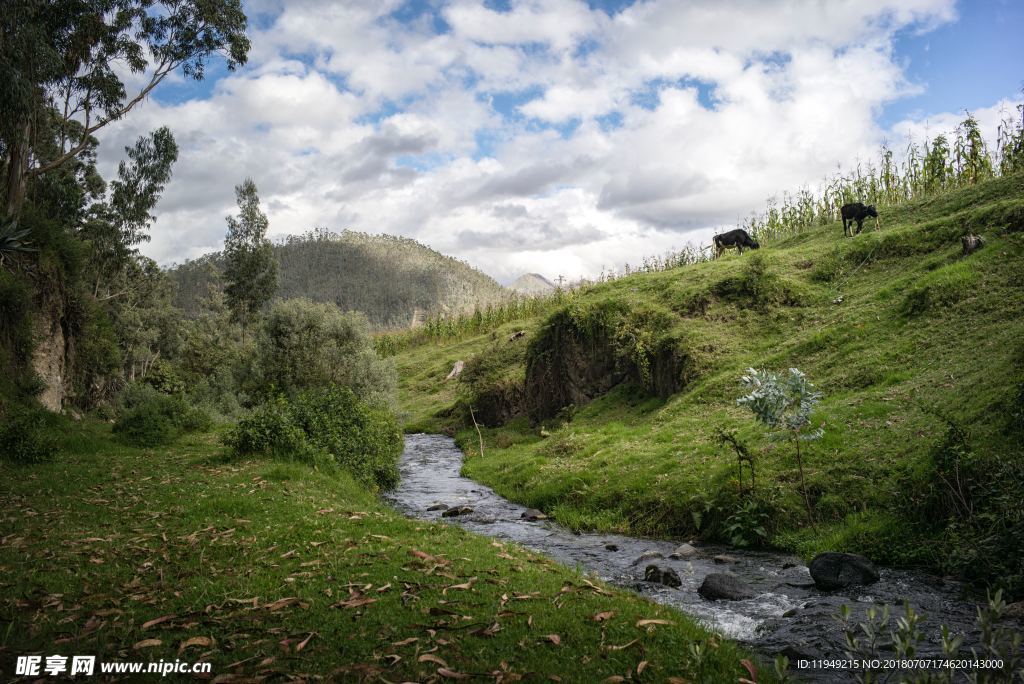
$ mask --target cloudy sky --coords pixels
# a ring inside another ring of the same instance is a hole
[[[505,283],[526,271],[577,278],[708,238],[714,231],[763,206],[766,199],[874,157],[883,140],[895,146],[953,127],[965,108],[977,115],[989,134],[1021,98],[1019,35],[1024,33],[1024,4],[1014,0],[727,0],[504,0],[352,0],[248,0],[252,46],[248,66],[231,74],[216,64],[201,84],[175,79],[101,137],[103,165],[111,177],[124,145],[157,126],[170,125],[182,150],[145,252],[165,265],[220,248],[234,201],[233,186],[249,175],[256,181],[275,237],[316,227],[405,235],[469,262]]]

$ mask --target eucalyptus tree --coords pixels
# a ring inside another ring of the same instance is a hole
[[[225,242],[225,293],[233,318],[242,325],[243,333],[254,317],[274,296],[278,283],[278,269],[271,243],[266,237],[269,222],[265,213],[261,210],[256,185],[252,179],[247,179],[235,188],[239,214],[237,218],[232,216],[227,217],[228,232]]]
[[[126,115],[170,75],[178,70],[187,78],[202,80],[212,55],[223,55],[230,70],[245,63],[250,44],[245,32],[247,21],[239,0],[5,0],[0,17],[0,167],[4,175],[0,197],[9,224],[17,219],[24,203],[27,182],[56,170],[86,154],[95,146],[95,132]],[[129,93],[126,71],[142,75],[142,85]]]
[[[824,433],[822,427],[812,428],[811,415],[822,396],[808,380],[804,373],[791,367],[785,377],[769,371],[750,368],[741,378],[741,384],[750,392],[737,400],[737,405],[746,407],[753,413],[756,420],[768,427],[770,439],[790,441],[794,446],[801,482],[801,487],[810,523],[814,524],[812,510],[802,463],[801,442],[820,439]]]

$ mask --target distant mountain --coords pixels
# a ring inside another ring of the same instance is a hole
[[[279,298],[303,297],[322,302],[333,302],[343,310],[362,311],[376,329],[411,327],[431,315],[473,312],[474,307],[497,303],[509,297],[510,293],[490,277],[462,261],[442,254],[411,239],[387,235],[371,235],[349,231],[338,233],[316,230],[301,236],[291,236],[273,247],[280,266]],[[202,300],[221,287],[218,276],[223,270],[223,255],[218,252],[172,267],[168,272],[177,285],[176,303],[191,316],[200,312]]]
[[[513,291],[528,296],[537,296],[549,293],[556,289],[556,285],[540,274],[534,273],[528,273],[520,276],[511,284],[507,288]]]

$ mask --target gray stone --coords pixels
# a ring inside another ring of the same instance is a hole
[[[454,517],[468,514],[473,512],[473,508],[466,506],[454,506],[449,508],[442,513],[442,517]]]
[[[548,519],[544,513],[539,510],[531,508],[532,509],[528,509],[521,514],[521,519],[529,521],[536,521]]]
[[[834,552],[826,552],[814,557],[809,566],[810,574],[818,588],[826,590],[833,590],[855,585],[865,585],[879,581],[879,573],[872,563],[865,557],[854,554]]]
[[[438,503],[431,506],[425,510],[429,511],[447,510],[450,506],[442,503]]]
[[[710,600],[741,600],[751,598],[756,595],[753,589],[738,577],[730,573],[710,573],[704,579],[697,592],[704,598]]]
[[[682,559],[691,557],[697,553],[697,549],[688,543],[684,543],[675,549],[673,553],[668,557],[675,559]]]
[[[614,552],[619,550],[619,548],[616,544],[610,543],[605,545],[606,550]]]
[[[712,559],[715,564],[737,564],[740,562],[737,558],[724,554],[720,554],[713,557]]]
[[[460,376],[464,368],[464,361],[458,360],[454,364],[452,369],[448,375],[445,380],[450,380],[456,378]]]
[[[650,550],[641,554],[633,563],[633,566],[645,561],[655,559],[660,559],[664,556],[659,552],[654,550]]]
[[[646,566],[644,578],[647,582],[657,583],[676,588],[680,587],[682,582],[678,574],[672,568],[662,568],[654,564]]]

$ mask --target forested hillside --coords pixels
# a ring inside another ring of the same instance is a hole
[[[336,304],[340,309],[363,312],[375,328],[405,328],[428,316],[460,314],[503,301],[509,294],[493,279],[463,262],[435,251],[411,239],[387,235],[371,235],[349,231],[337,233],[317,229],[301,236],[291,236],[272,248],[280,269],[277,297],[284,299],[300,297]],[[201,312],[203,300],[219,287],[217,276],[223,269],[222,254],[214,253],[172,268],[169,272],[177,286],[176,303],[190,316]]]

